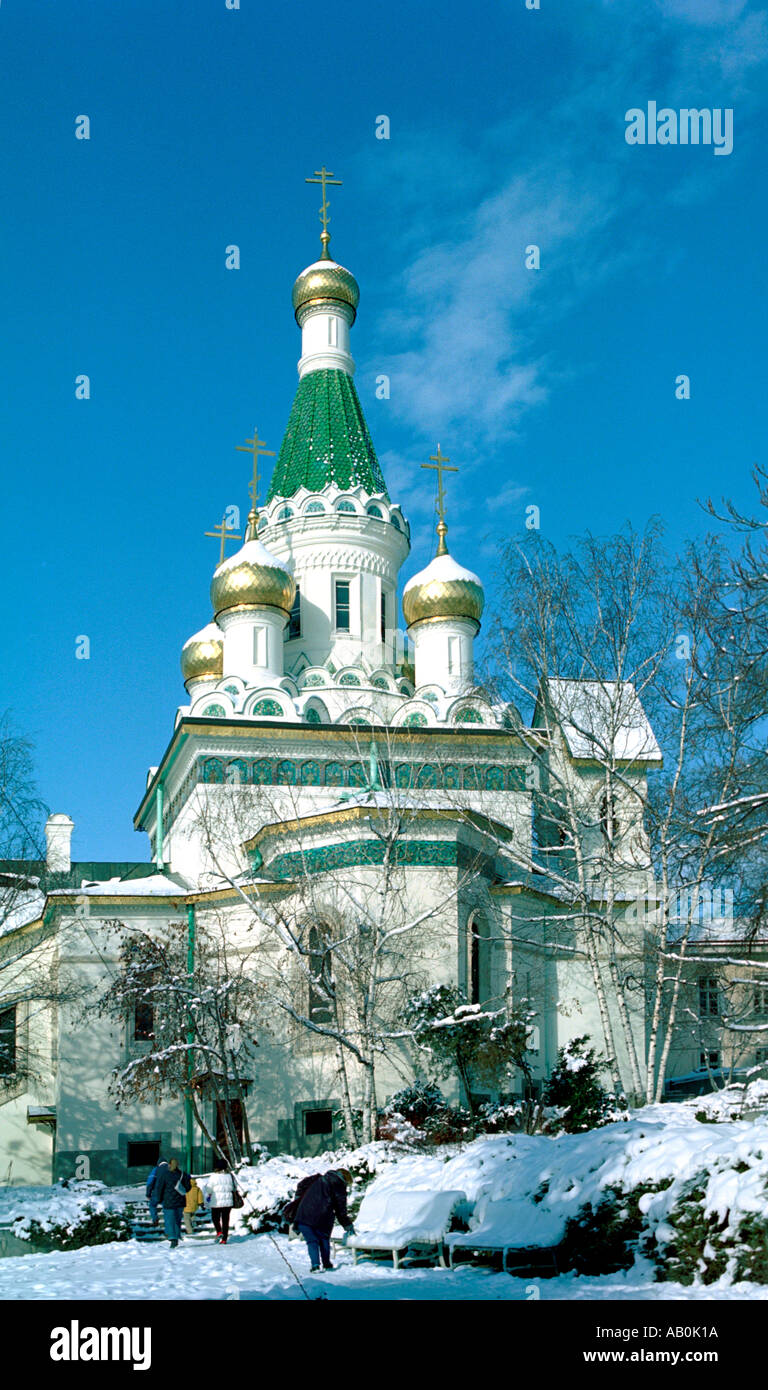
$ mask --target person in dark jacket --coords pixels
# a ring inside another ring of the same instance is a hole
[[[336,1218],[347,1233],[355,1230],[347,1211],[347,1187],[351,1181],[351,1174],[345,1168],[320,1174],[314,1174],[300,1181],[294,1198],[286,1210],[287,1217],[306,1242],[310,1260],[311,1272],[333,1269],[330,1251],[330,1237]]]
[[[151,1171],[147,1179],[145,1194],[148,1201],[150,1217],[152,1224],[156,1225],[158,1221],[158,1204],[155,1194],[155,1184],[159,1171],[168,1166],[167,1161],[160,1158],[157,1164]]]
[[[176,1159],[171,1159],[166,1166],[159,1167],[153,1187],[153,1195],[157,1205],[162,1205],[165,1233],[169,1240],[172,1248],[176,1248],[181,1237],[182,1218],[186,1202],[186,1196],[191,1186],[191,1176],[180,1169]]]

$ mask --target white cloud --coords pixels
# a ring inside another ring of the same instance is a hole
[[[738,130],[747,129],[749,112],[765,97],[757,82],[748,90],[756,66],[768,58],[767,13],[743,0],[659,0],[640,10],[635,0],[596,0],[592,25],[582,32],[575,15],[566,16],[572,50],[567,79],[561,77],[557,102],[547,98],[481,133],[433,127],[404,138],[388,153],[389,225],[399,230],[386,255],[396,253],[386,298],[398,307],[378,317],[379,338],[370,357],[370,369],[391,376],[391,416],[409,429],[416,448],[411,459],[391,459],[384,465],[393,492],[424,517],[424,488],[418,466],[440,438],[447,453],[462,453],[463,480],[454,486],[457,499],[483,472],[483,457],[500,443],[518,438],[528,413],[546,403],[565,370],[558,356],[558,322],[577,304],[610,293],[621,273],[655,256],[644,186],[628,173],[623,135],[625,109],[652,98],[674,105],[707,105],[703,93],[712,88],[712,105],[737,104]],[[705,202],[722,184],[723,172],[681,163],[679,180],[659,193],[673,202]],[[525,268],[525,247],[541,246],[542,271]],[[381,185],[381,165],[361,160],[365,177]],[[427,244],[437,227],[442,239]]]
[[[532,351],[530,330],[522,331],[523,307],[529,324],[536,317],[530,307],[543,286],[544,272],[525,268],[525,247],[538,244],[549,276],[574,239],[589,236],[605,222],[607,212],[601,200],[576,187],[558,168],[549,180],[540,173],[518,176],[481,201],[454,238],[423,251],[403,270],[398,314],[384,317],[380,325],[384,338],[403,342],[400,352],[376,357],[377,369],[391,376],[391,409],[402,420],[418,428],[424,438],[448,436],[458,423],[473,420],[472,436],[478,449],[490,433],[496,438],[513,434],[521,413],[547,399],[541,363]]]

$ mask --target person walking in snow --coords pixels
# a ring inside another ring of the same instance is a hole
[[[204,1184],[206,1200],[210,1202],[212,1219],[217,1236],[217,1243],[227,1244],[231,1211],[234,1204],[234,1181],[223,1160],[219,1159],[214,1166],[214,1171]]]
[[[146,1185],[145,1192],[149,1207],[150,1219],[153,1226],[158,1224],[158,1204],[154,1189],[157,1176],[160,1170],[168,1166],[166,1161],[159,1157],[157,1164],[153,1167],[148,1176]]]
[[[170,1242],[171,1248],[176,1248],[181,1237],[182,1217],[192,1180],[190,1175],[180,1170],[177,1159],[173,1158],[166,1165],[159,1168],[153,1187],[153,1195],[158,1206],[162,1204],[165,1233]]]
[[[198,1209],[204,1205],[204,1199],[203,1194],[195,1179],[192,1177],[190,1189],[187,1195],[183,1215],[183,1222],[186,1233],[191,1236],[194,1234],[194,1217]]]
[[[334,1268],[331,1260],[330,1237],[336,1218],[347,1234],[354,1232],[354,1226],[347,1212],[347,1188],[351,1181],[350,1171],[344,1168],[320,1174],[314,1174],[300,1181],[293,1200],[285,1210],[285,1216],[307,1243],[311,1272],[328,1271]]]

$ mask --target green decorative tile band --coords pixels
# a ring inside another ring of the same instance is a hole
[[[318,492],[333,482],[341,489],[361,486],[370,494],[382,494],[388,498],[386,486],[352,378],[344,371],[337,369],[323,369],[307,373],[299,383],[284,437],[275,466],[266,503],[276,498],[294,496],[303,485],[311,492]]]
[[[279,881],[290,880],[302,875],[323,873],[338,869],[383,864],[386,846],[379,839],[348,842],[277,855],[267,866],[269,872]],[[433,840],[399,840],[392,846],[394,862],[399,866],[442,867],[476,870],[490,874],[494,862],[487,856],[479,856],[471,851],[468,846],[453,841]]]
[[[242,758],[225,759],[210,757],[198,761],[196,781],[210,783],[248,783],[256,785],[301,785],[360,788],[369,785],[368,765],[358,761],[349,762],[263,758],[254,760]],[[378,759],[380,784],[407,790],[521,791],[526,787],[526,769],[522,765],[404,763]]]

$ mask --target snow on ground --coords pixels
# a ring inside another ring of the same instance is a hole
[[[453,1271],[427,1268],[393,1271],[391,1265],[363,1263],[354,1268],[350,1253],[339,1251],[337,1270],[325,1275],[311,1275],[304,1243],[260,1235],[232,1237],[226,1247],[187,1241],[173,1252],[167,1244],[148,1245],[134,1241],[65,1252],[0,1259],[0,1300],[92,1299],[97,1300],[305,1300],[305,1296],[335,1300],[421,1300],[526,1301],[537,1297],[544,1300],[685,1299],[768,1299],[768,1287],[748,1284],[686,1288],[676,1284],[651,1284],[636,1272],[593,1278],[522,1279],[466,1266]],[[292,1262],[303,1284],[304,1291],[285,1264],[280,1251]]]
[[[249,1208],[268,1213],[292,1195],[298,1180],[309,1173],[347,1165],[358,1175],[375,1174],[365,1192],[378,1210],[394,1216],[400,1193],[407,1194],[403,1210],[417,1193],[463,1192],[467,1199],[462,1213],[471,1227],[496,1212],[500,1224],[491,1243],[513,1245],[524,1230],[527,1242],[543,1245],[588,1203],[596,1205],[608,1189],[628,1191],[647,1183],[667,1186],[640,1199],[648,1228],[662,1244],[670,1239],[669,1213],[695,1178],[702,1189],[701,1206],[735,1232],[746,1214],[768,1222],[768,1115],[754,1111],[766,1105],[768,1086],[756,1081],[747,1094],[727,1095],[677,1104],[651,1105],[605,1127],[575,1135],[499,1134],[440,1149],[414,1151],[388,1142],[311,1158],[275,1157],[254,1165],[239,1176],[247,1194],[245,1210],[234,1213],[233,1232],[225,1248],[202,1239],[186,1240],[175,1252],[165,1243],[128,1242],[0,1259],[0,1298],[219,1298],[305,1298],[285,1259],[294,1264],[310,1296],[346,1299],[650,1299],[768,1298],[768,1285],[718,1282],[702,1287],[655,1283],[653,1264],[642,1258],[623,1275],[519,1279],[484,1268],[393,1270],[390,1264],[364,1261],[353,1267],[351,1250],[338,1250],[339,1270],[327,1276],[310,1276],[304,1244],[247,1230],[243,1223]],[[93,1205],[119,1205],[142,1189],[104,1189],[96,1183],[63,1188],[0,1188],[0,1222],[21,1218],[70,1219],[90,1188]],[[732,1118],[747,1099],[753,1118]]]

